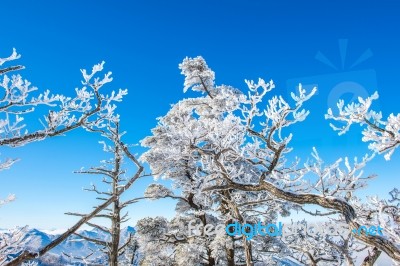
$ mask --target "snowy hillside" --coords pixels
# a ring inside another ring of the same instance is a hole
[[[76,258],[83,258],[91,254],[92,262],[94,258],[95,265],[106,265],[106,259],[107,259],[96,244],[83,240],[79,236],[73,235],[39,259],[39,265],[43,266],[48,265],[86,265]],[[61,230],[55,231],[32,229],[28,229],[21,238],[20,245],[21,250],[25,250],[36,251],[58,237],[62,232]],[[83,236],[101,240],[108,240],[110,236],[98,229],[94,229],[92,230],[82,230],[77,233]],[[135,229],[129,226],[121,230],[121,242],[126,240],[130,234],[135,234]],[[16,253],[9,253],[9,260],[17,256],[20,252]],[[7,230],[0,230],[0,234],[7,234]]]

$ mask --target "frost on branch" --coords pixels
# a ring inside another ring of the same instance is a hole
[[[348,158],[348,157],[337,159],[334,163],[326,165],[319,155],[314,146],[312,156],[314,158],[315,162],[310,161],[304,164],[305,169],[310,173],[314,174],[316,177],[313,182],[309,181],[309,186],[310,192],[317,192],[325,196],[332,196],[344,199],[349,202],[352,198],[352,195],[355,190],[366,188],[368,180],[376,177],[376,175],[371,175],[364,177],[364,173],[363,169],[369,161],[373,159],[374,155],[371,156],[365,155],[360,162],[356,156],[352,166]]]
[[[144,194],[144,196],[149,198],[156,199],[164,198],[168,196],[173,194],[171,191],[162,185],[160,184],[150,184],[147,188]]]
[[[5,62],[15,60],[20,58],[22,56],[18,54],[17,53],[15,49],[16,48],[13,48],[13,52],[12,53],[9,57],[5,58],[0,58],[0,66],[2,66]]]
[[[290,250],[289,256],[306,265],[353,265],[356,258],[356,252],[366,248],[366,246],[358,243],[356,243],[349,230],[346,230],[346,225],[338,221],[334,221],[320,222],[316,224],[310,224],[305,220],[301,220],[287,225],[288,227],[287,231],[281,239]]]
[[[330,108],[324,118],[346,123],[342,127],[338,127],[331,123],[331,127],[336,131],[339,131],[339,135],[345,134],[349,129],[352,124],[359,124],[362,126],[367,125],[362,132],[363,136],[362,141],[370,143],[368,147],[375,152],[380,153],[385,153],[385,159],[389,160],[394,151],[400,145],[400,114],[390,114],[386,121],[382,119],[382,113],[370,110],[371,105],[374,100],[378,99],[379,95],[376,91],[375,93],[366,99],[358,98],[358,103],[351,102],[346,106],[344,106],[344,101],[340,100],[337,105],[339,113],[336,116]]]
[[[62,95],[52,95],[48,90],[36,95],[31,94],[39,89],[32,87],[30,82],[24,79],[18,74],[10,77],[6,75],[4,71],[0,73],[3,76],[0,85],[4,92],[0,102],[0,145],[17,146],[21,146],[33,141],[41,140],[47,137],[61,135],[81,126],[94,127],[101,128],[105,126],[104,121],[109,120],[117,121],[120,117],[114,113],[116,107],[115,102],[121,101],[122,97],[127,94],[127,90],[121,90],[107,94],[103,94],[99,92],[100,88],[112,80],[110,71],[101,78],[96,76],[103,68],[104,62],[94,66],[90,74],[85,70],[81,70],[84,79],[82,88],[75,88],[75,97],[70,97]],[[40,105],[46,105],[49,107],[48,114],[39,120],[42,125],[42,129],[34,129],[23,123],[25,114],[35,111],[35,107]],[[0,60],[2,63],[19,58],[15,53],[11,57]],[[12,69],[17,70],[22,68]]]
[[[4,199],[0,199],[0,207],[3,205],[15,200],[15,198],[16,198],[14,194],[11,194],[7,196],[8,197]]]
[[[162,254],[168,250],[155,250],[157,247],[154,245],[152,245],[152,241],[157,241],[159,237],[163,235],[168,229],[168,223],[166,219],[162,217],[157,217],[153,218],[147,217],[138,221],[136,225],[137,234],[139,235],[139,239],[140,247],[141,252],[147,252],[145,253],[152,257],[161,259],[162,258],[166,259],[171,254]]]
[[[363,203],[360,201],[355,202],[354,206],[358,210],[360,214],[358,219],[361,223],[366,224],[379,224],[383,229],[384,227],[385,237],[395,243],[400,243],[400,204],[399,191],[396,187],[389,193],[391,198],[387,199],[382,199],[377,196],[369,196],[367,202]]]
[[[21,130],[26,127],[22,123],[24,119],[23,115],[34,111],[36,106],[41,105],[55,106],[55,102],[59,99],[59,95],[50,95],[49,90],[35,97],[32,97],[32,92],[37,91],[37,87],[32,87],[30,82],[22,78],[20,74],[9,76],[4,73],[21,69],[23,67],[10,67],[6,69],[0,70],[0,78],[3,77],[0,81],[0,88],[2,89],[2,93],[0,101],[0,142],[2,146],[7,142],[3,139],[14,139],[22,135]],[[13,54],[7,58],[0,58],[0,66],[6,62],[18,59],[20,57],[14,49]]]
[[[208,258],[210,257],[211,251],[207,246],[207,237],[192,235],[188,235],[188,230],[187,226],[191,219],[183,215],[174,217],[171,221],[167,221],[166,219],[161,217],[151,218],[145,218],[138,221],[137,230],[141,251],[143,255],[142,264],[147,265],[153,263],[156,265],[180,265],[184,266],[189,265],[196,265],[200,263],[202,265],[224,265],[222,264],[210,264]]]
[[[5,161],[0,161],[0,171],[8,169],[17,161],[19,160],[15,159],[8,159],[10,158],[6,159]]]
[[[398,249],[399,247],[400,240],[400,200],[397,194],[399,189],[395,188],[389,193],[391,198],[387,199],[383,199],[376,196],[367,196],[367,201],[363,201],[355,196],[352,201],[352,205],[358,213],[357,221],[361,224],[369,226],[374,226],[379,225],[383,230],[383,235],[386,240],[396,244]],[[392,265],[400,265],[399,261],[393,258],[392,259]],[[381,252],[380,250],[378,256]]]
[[[16,51],[14,47],[12,53],[9,57],[5,58],[0,58],[0,67],[5,63],[9,61],[12,61],[20,58],[21,57]],[[5,74],[5,73],[21,69],[25,68],[24,67],[20,65],[16,65],[14,66],[13,66],[5,68],[0,68],[0,75]]]
[[[98,89],[105,84],[111,82],[112,80],[113,79],[109,76],[113,73],[109,72],[105,74],[103,79],[99,80],[101,79],[99,77],[95,78],[93,83],[91,84],[90,82],[92,78],[97,72],[101,72],[103,69],[104,63],[106,62],[102,61],[101,63],[93,66],[91,75],[86,73],[88,72],[84,69],[81,69],[82,74],[84,79],[82,82],[83,85],[92,85],[96,90]]]
[[[25,262],[21,265],[24,266],[39,266],[39,263],[35,261],[28,261],[26,262]]]
[[[214,84],[215,74],[207,65],[204,59],[200,56],[194,58],[185,58],[183,62],[179,66],[182,72],[181,73],[185,76],[184,89],[185,93],[191,86],[193,91],[205,92],[212,97],[213,92],[212,92]]]

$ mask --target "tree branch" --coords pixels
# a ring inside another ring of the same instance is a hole
[[[227,185],[223,186],[212,186],[205,189],[202,191],[221,190],[236,189],[244,191],[266,191],[281,199],[300,204],[314,204],[329,209],[337,210],[339,212],[345,217],[346,222],[349,226],[351,230],[356,229],[357,231],[361,224],[355,222],[356,213],[353,207],[345,201],[338,198],[330,197],[325,197],[313,194],[298,194],[283,190],[276,187],[267,181],[261,180],[259,185],[248,185],[231,182]],[[385,252],[388,256],[400,262],[400,250],[394,243],[378,235],[375,236],[362,234],[356,234],[356,238]]]
[[[123,188],[119,189],[115,196],[111,197],[105,202],[97,207],[96,209],[86,216],[81,218],[76,224],[57,238],[41,249],[37,252],[31,252],[26,250],[13,260],[5,266],[17,266],[26,260],[33,259],[39,257],[43,255],[50,250],[58,245],[71,235],[77,231],[83,224],[87,223],[90,219],[94,218],[97,214],[108,206],[113,202],[118,199],[120,195],[130,187],[141,175],[144,169],[143,166],[139,165],[139,169],[136,173]]]

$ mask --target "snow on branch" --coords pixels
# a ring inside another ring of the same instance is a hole
[[[16,198],[14,194],[11,194],[7,196],[8,197],[4,199],[0,199],[0,207],[3,205],[15,200]]]
[[[193,91],[205,92],[211,97],[213,97],[214,84],[215,74],[208,66],[205,61],[201,56],[199,56],[194,58],[190,58],[186,57],[181,64],[178,65],[181,70],[181,74],[185,75],[184,92],[186,92],[191,86]]]
[[[344,100],[340,100],[337,104],[338,110],[338,114],[335,115],[330,107],[325,116],[326,119],[332,119],[346,124],[340,127],[330,123],[330,126],[341,135],[347,132],[352,124],[358,124],[362,126],[366,125],[366,128],[362,132],[363,136],[362,141],[366,142],[370,142],[368,148],[380,154],[385,152],[384,159],[389,160],[394,151],[400,144],[400,114],[390,114],[386,121],[382,119],[382,113],[370,110],[373,101],[379,98],[378,92],[376,92],[365,99],[358,97],[358,103],[353,102],[344,107]]]
[[[17,53],[15,48],[13,48],[13,52],[12,53],[9,57],[5,58],[0,58],[0,66],[1,66],[6,62],[18,59],[22,56],[18,54]]]
[[[172,191],[167,188],[164,186],[163,185],[154,183],[155,184],[150,184],[147,188],[144,194],[144,196],[152,199],[157,199],[164,198],[170,195],[173,195]]]
[[[376,177],[376,175],[372,175],[364,177],[363,169],[369,161],[373,159],[375,155],[368,156],[368,154],[363,157],[360,162],[355,156],[353,165],[350,164],[348,157],[338,159],[333,163],[325,166],[323,161],[318,154],[314,146],[312,156],[316,162],[308,162],[303,165],[307,171],[316,175],[317,177],[315,182],[310,182],[310,187],[314,190],[318,191],[321,195],[328,196],[333,196],[342,198],[348,201],[352,198],[352,194],[355,190],[363,188],[367,186],[367,182],[368,180]]]
[[[5,58],[0,58],[0,67],[5,63],[9,61],[12,61],[20,58],[21,57],[16,51],[14,47],[12,53],[9,57]],[[5,68],[0,68],[0,75],[13,71],[19,70],[24,68],[23,66],[19,65],[16,65]]]
[[[99,91],[102,86],[112,81],[111,72],[106,73],[103,78],[95,77],[103,68],[104,62],[94,66],[90,74],[85,70],[81,70],[84,79],[82,88],[75,88],[75,97],[69,97],[62,95],[56,95],[52,94],[47,90],[35,96],[31,94],[39,89],[32,87],[30,82],[22,78],[19,74],[9,77],[3,73],[3,78],[0,85],[4,92],[0,102],[0,145],[17,146],[21,146],[33,141],[41,140],[47,137],[61,135],[69,131],[84,125],[91,127],[101,128],[106,126],[104,122],[107,120],[119,121],[119,116],[114,113],[116,107],[115,102],[120,102],[123,96],[127,94],[127,89],[121,89],[117,92],[113,91],[109,94],[101,94]],[[40,121],[43,127],[42,129],[31,129],[24,123],[24,116],[28,113],[34,112],[36,107],[40,105],[46,105],[50,108],[47,114]],[[0,61],[2,63],[20,58],[17,54],[13,52],[13,55]]]

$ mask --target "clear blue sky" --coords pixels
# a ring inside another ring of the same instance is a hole
[[[156,118],[166,113],[170,104],[194,94],[184,95],[182,91],[183,77],[177,67],[184,57],[202,55],[216,74],[217,82],[245,89],[244,79],[273,79],[277,87],[275,92],[285,95],[300,81],[309,86],[318,84],[319,93],[306,106],[311,112],[309,120],[294,128],[294,152],[301,155],[309,155],[312,146],[316,146],[323,157],[330,161],[341,155],[360,156],[367,152],[366,145],[360,142],[359,127],[354,127],[350,135],[340,138],[330,129],[323,117],[325,111],[339,96],[349,100],[354,93],[369,94],[378,89],[380,98],[376,108],[386,116],[392,112],[399,113],[399,98],[400,50],[399,19],[400,3],[396,1],[374,1],[374,4],[363,1],[263,1],[206,0],[198,1],[13,1],[0,2],[0,56],[8,56],[14,46],[21,55],[20,63],[27,67],[21,74],[42,90],[48,88],[57,93],[72,94],[75,87],[80,86],[81,74],[78,70],[106,60],[106,69],[113,72],[114,81],[107,89],[129,88],[129,94],[119,106],[123,128],[128,131],[125,141],[134,144],[150,133],[150,129],[156,125]],[[104,157],[96,139],[82,131],[76,131],[65,136],[33,144],[17,149],[0,147],[1,157],[16,157],[22,159],[12,169],[0,173],[0,198],[15,192],[18,201],[0,208],[0,228],[26,224],[40,228],[67,228],[77,219],[62,214],[68,211],[89,211],[94,202],[92,195],[80,189],[96,181],[95,177],[72,174],[82,166],[94,166]],[[400,157],[398,150],[388,164],[381,158],[376,158],[366,173],[377,173],[380,177],[363,193],[384,195],[399,181]],[[131,223],[146,215],[172,215],[174,202],[163,201],[151,203],[144,202],[130,208]],[[139,196],[148,180],[136,185],[129,197]]]

